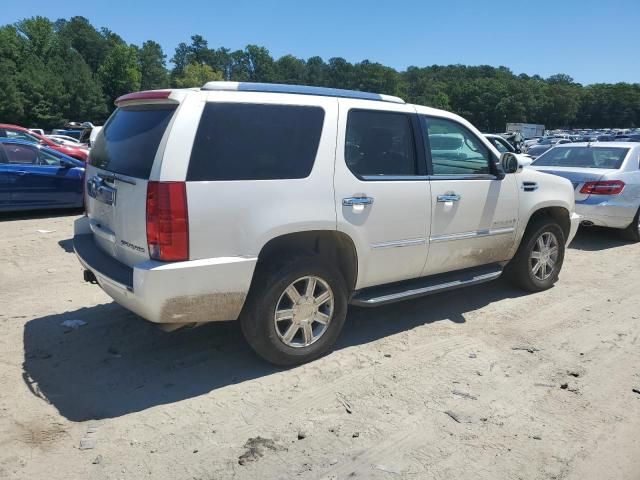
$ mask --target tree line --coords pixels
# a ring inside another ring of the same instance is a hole
[[[167,57],[159,43],[149,39],[140,46],[126,43],[118,34],[106,28],[95,28],[84,16],[54,21],[41,17],[34,17],[0,27],[0,122],[14,123],[30,127],[53,128],[71,120],[103,123],[114,108],[113,102],[118,96],[132,91],[173,87],[198,87],[211,80],[289,83],[369,91],[399,96],[410,102],[448,110],[462,115],[483,131],[502,132],[507,122],[542,123],[548,128],[575,127],[640,127],[640,83],[626,83],[581,85],[563,73],[544,78],[537,75],[515,74],[505,67],[452,65],[444,66],[410,67],[403,71],[366,60],[354,64],[338,56],[325,60],[317,56],[304,60],[288,54],[275,60],[265,47],[253,45],[234,51],[224,47],[211,48],[201,35],[193,35],[190,42],[179,43],[170,59],[173,68],[167,67]]]

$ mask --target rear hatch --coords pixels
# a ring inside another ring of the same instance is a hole
[[[149,259],[146,229],[146,208],[147,186],[155,160],[161,157],[160,146],[177,107],[177,102],[168,100],[169,92],[164,92],[164,99],[148,99],[119,102],[119,108],[114,112],[96,138],[90,153],[86,173],[86,209],[96,245],[105,252],[119,261],[130,266]]]
[[[578,201],[584,200],[588,198],[590,194],[583,194],[579,192],[586,182],[594,182],[602,180],[606,175],[618,171],[614,169],[584,168],[577,167],[537,166],[534,163],[533,167],[538,171],[563,177],[569,180],[572,184],[575,191],[575,200]]]

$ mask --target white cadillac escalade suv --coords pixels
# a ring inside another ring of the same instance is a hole
[[[116,109],[95,141],[86,170],[86,215],[75,223],[74,246],[88,281],[96,282],[117,302],[148,320],[170,328],[238,318],[247,341],[262,357],[278,365],[291,365],[311,360],[330,350],[344,325],[348,305],[375,306],[496,279],[503,273],[527,291],[542,291],[557,281],[567,243],[574,237],[578,223],[570,181],[524,168],[512,154],[500,154],[468,121],[448,112],[406,103],[397,97],[351,91],[287,85],[211,82],[198,89],[145,91],[119,97]]]

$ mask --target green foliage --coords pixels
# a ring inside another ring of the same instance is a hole
[[[137,48],[121,44],[113,47],[107,55],[103,63],[98,70],[98,76],[102,83],[105,94],[111,103],[119,96],[140,89],[142,75],[138,63]]]
[[[174,83],[176,87],[181,88],[202,87],[206,82],[218,80],[222,80],[222,76],[221,73],[214,70],[210,66],[205,64],[192,63],[184,67],[182,74],[174,79]]]
[[[225,47],[211,48],[203,36],[197,34],[177,46],[171,60],[174,68],[169,72],[166,66],[166,56],[159,44],[150,39],[140,47],[129,45],[118,35],[107,28],[96,28],[84,17],[77,16],[53,22],[43,17],[33,17],[0,28],[0,121],[45,128],[57,127],[69,120],[103,122],[114,107],[113,100],[122,94],[137,90],[176,87],[198,87],[211,80],[221,80],[302,84],[369,91],[401,96],[409,102],[452,111],[463,116],[483,131],[503,131],[507,122],[544,123],[548,128],[565,127],[640,127],[640,83],[599,84],[582,86],[566,74],[557,74],[545,79],[538,76],[515,75],[506,67],[450,65],[446,66],[410,67],[403,72],[368,60],[353,64],[339,56],[326,61],[316,56],[304,60],[287,54],[275,60],[266,48],[256,45],[233,51]]]
[[[168,77],[165,62],[166,57],[160,45],[154,41],[150,40],[144,43],[138,53],[139,61],[139,67],[141,74],[141,89],[145,90],[166,88],[168,85]]]

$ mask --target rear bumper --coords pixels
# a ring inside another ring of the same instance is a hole
[[[150,260],[130,267],[115,260],[97,247],[88,228],[88,219],[83,217],[75,222],[74,249],[81,264],[94,274],[100,287],[119,304],[152,322],[168,324],[199,323],[224,320],[235,320],[239,315],[249,289],[257,258],[227,257],[168,263]]]
[[[597,198],[592,195],[584,201],[576,202],[576,212],[582,217],[581,222],[588,222],[594,225],[598,226],[621,229],[627,228],[630,225],[638,210],[638,205],[624,202],[617,199],[613,200]]]

